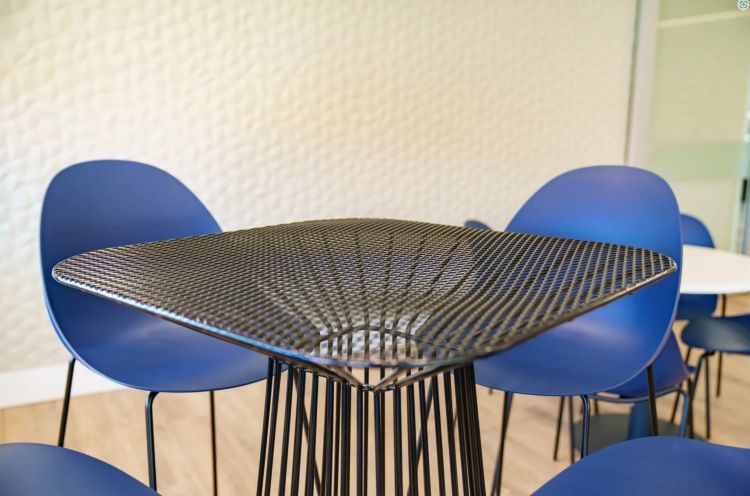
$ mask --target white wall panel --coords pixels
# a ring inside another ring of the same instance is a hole
[[[98,158],[125,158],[153,163],[176,175],[199,195],[227,230],[317,217],[380,216],[453,223],[475,216],[501,228],[536,187],[563,170],[586,164],[623,162],[635,1],[514,1],[317,1],[2,0],[0,8],[0,371],[52,365],[65,358],[44,312],[37,257],[38,217],[46,182],[67,164]]]

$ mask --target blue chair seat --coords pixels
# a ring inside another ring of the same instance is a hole
[[[72,450],[34,443],[0,444],[0,494],[11,496],[68,495],[155,496],[157,493],[122,471],[95,458]]]
[[[625,396],[639,396],[647,392],[645,373],[641,374],[641,380],[633,380],[632,370],[642,367],[642,344],[631,338],[632,325],[623,325],[623,320],[609,319],[576,319],[504,352],[500,359],[493,357],[475,362],[477,381],[483,386],[515,393],[546,396],[574,396],[606,391]],[[678,384],[687,378],[687,372],[680,362],[678,367],[654,367],[656,390],[664,389]],[[621,389],[611,389],[614,384],[623,385]],[[675,359],[680,360],[678,352]]]
[[[672,333],[663,349],[653,363],[654,384],[656,392],[669,391],[689,378],[692,370],[684,364],[676,337]],[[618,395],[625,398],[643,397],[648,394],[648,381],[646,372],[641,372],[638,376],[624,384],[607,391],[607,393]]]
[[[734,495],[747,494],[750,490],[750,450],[716,445],[700,441],[674,437],[652,437],[632,440],[607,447],[571,466],[543,486],[534,494],[538,496],[555,495],[594,495],[623,496],[651,494],[663,496],[674,495],[684,496],[695,495]]]
[[[100,332],[103,339],[92,340],[88,339],[73,342],[69,348],[79,360],[93,370],[109,379],[129,387],[148,391],[173,392],[196,392],[225,389],[245,385],[265,378],[267,374],[267,362],[251,351],[190,330],[182,326],[103,300],[96,305],[109,305],[116,307],[117,315],[124,317],[123,313],[130,313],[126,327],[120,328],[116,322],[104,322]],[[67,339],[75,340],[77,336],[71,336]],[[89,326],[91,321],[80,325]]]
[[[716,318],[704,318],[692,320],[683,330],[681,338],[684,343],[691,347],[704,349],[708,351],[744,354],[750,354],[750,314],[732,317]]]

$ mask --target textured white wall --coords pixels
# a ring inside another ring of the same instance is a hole
[[[630,62],[635,0],[517,1],[317,1],[0,0],[0,306],[0,371],[60,363],[65,356],[45,315],[37,261],[38,217],[46,183],[60,169],[75,162],[99,158],[127,158],[156,164],[179,177],[203,199],[225,229],[233,229],[309,218],[379,216],[456,223],[475,216],[502,228],[524,199],[551,176],[582,164],[623,162]]]

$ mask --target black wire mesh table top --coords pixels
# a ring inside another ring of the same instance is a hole
[[[501,351],[670,274],[676,267],[673,259],[652,251],[612,244],[394,220],[372,219],[342,219],[304,222],[95,250],[63,260],[53,270],[53,277],[61,283],[113,300],[275,357],[324,366],[405,368],[456,365]]]

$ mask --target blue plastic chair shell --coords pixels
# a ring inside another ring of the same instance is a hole
[[[576,463],[559,474],[535,492],[535,496],[584,495],[632,496],[649,494],[662,496],[719,495],[741,495],[750,493],[750,450],[711,444],[706,442],[665,436],[635,439],[607,447]]]
[[[94,371],[116,382],[133,388],[161,392],[187,392],[217,390],[252,383],[267,377],[267,359],[261,355],[138,311],[62,285],[52,280],[51,271],[57,262],[81,252],[112,246],[220,232],[219,225],[198,198],[174,177],[159,169],[142,163],[112,160],[79,163],[67,168],[53,178],[45,195],[41,219],[40,243],[42,272],[47,309],[55,329],[70,353]]]
[[[698,318],[691,321],[683,330],[681,337],[682,341],[690,347],[704,350],[708,352],[714,352],[750,355],[750,314],[741,315],[722,318]]]
[[[679,271],[664,279],[495,356],[476,362],[476,375],[478,384],[513,393],[559,396],[576,396],[610,390],[634,378],[652,363],[669,339],[677,301],[680,276]],[[593,166],[570,171],[549,181],[525,203],[508,226],[509,231],[623,244],[651,249],[670,256],[680,265],[682,253],[678,205],[670,188],[663,179],[646,170],[622,166]]]
[[[679,300],[676,319],[681,320],[690,320],[701,317],[710,317],[716,309],[718,295],[692,295],[682,294]],[[701,221],[694,217],[686,214],[681,214],[681,224],[683,240],[683,244],[705,247],[710,248],[714,248],[714,242],[707,228]]]
[[[490,227],[486,224],[480,221],[472,219],[471,219],[464,222],[464,227],[469,228],[486,230],[490,230]]]
[[[0,445],[0,494],[10,496],[69,495],[156,496],[157,493],[122,471],[95,458],[73,450],[34,443],[16,443]]]
[[[676,339],[672,336],[663,350],[654,362],[654,380],[656,389],[659,390],[677,385],[687,378],[688,372],[680,356],[680,351]],[[676,315],[675,319],[682,319],[693,320],[711,316],[716,307],[717,295],[690,295],[680,294]],[[714,243],[708,230],[704,224],[696,218],[682,213],[680,217],[683,244],[714,248]],[[647,391],[647,378],[645,373],[641,373],[637,378],[608,392],[625,396],[641,396]]]

